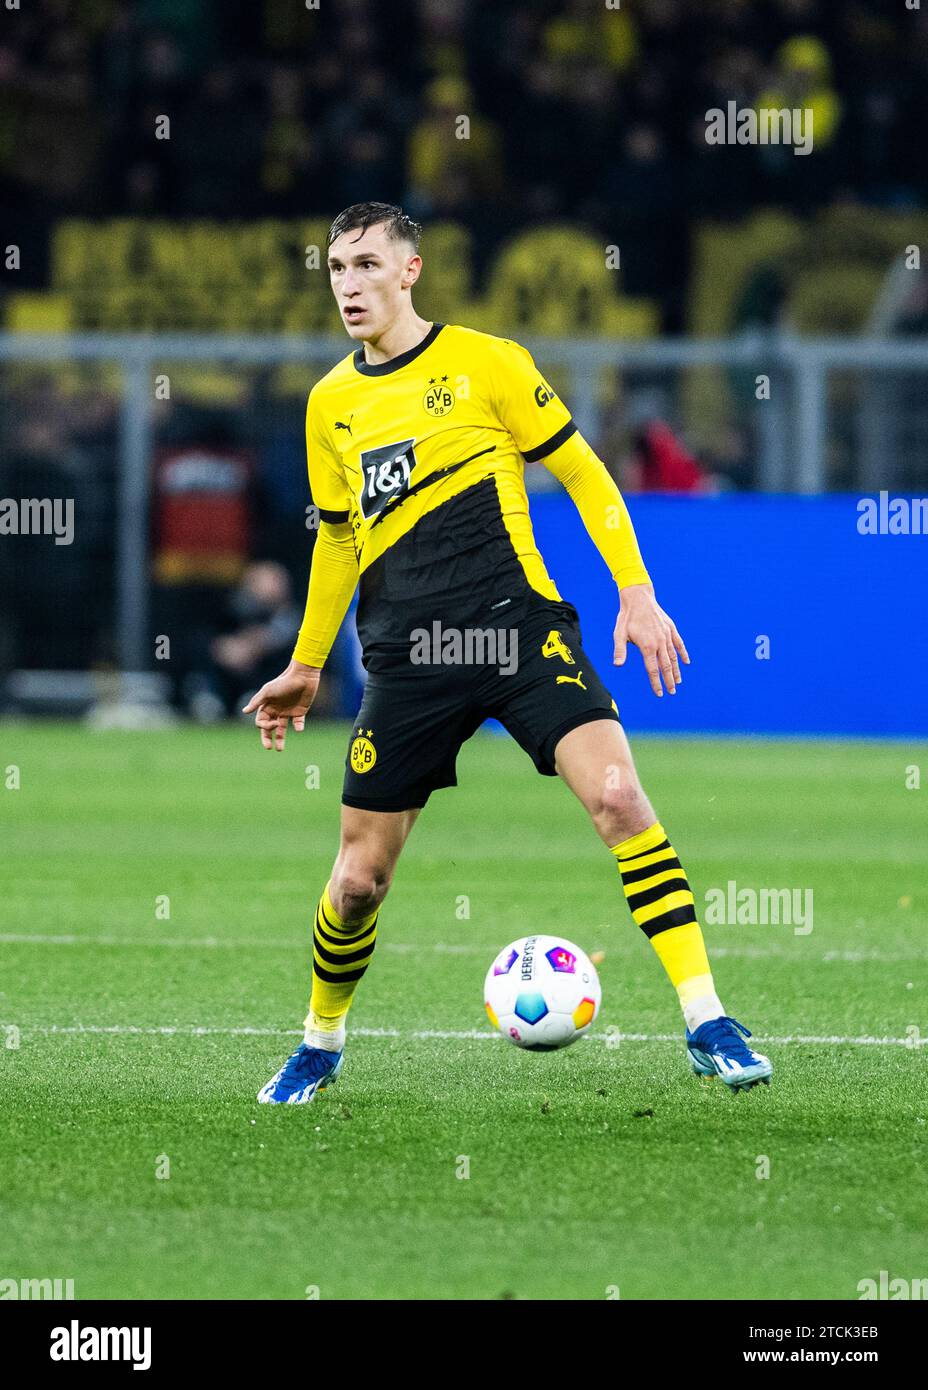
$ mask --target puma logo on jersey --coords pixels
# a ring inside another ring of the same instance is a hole
[[[556,684],[562,684],[570,683],[577,684],[582,690],[588,690],[582,679],[582,669],[575,678],[564,675],[558,675],[556,678]]]
[[[351,424],[353,417],[353,412],[349,417],[348,422],[336,421],[334,427],[336,431],[340,429],[347,431],[349,436],[353,437],[352,433]]]
[[[559,657],[568,664],[574,664],[574,659],[570,650],[562,640],[560,632],[556,630],[550,630],[542,648],[542,653],[545,658]]]

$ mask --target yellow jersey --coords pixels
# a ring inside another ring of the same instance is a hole
[[[569,411],[536,367],[529,353],[516,343],[459,326],[434,323],[419,345],[383,364],[367,363],[362,344],[316,384],[308,399],[306,429],[310,490],[320,518],[305,619],[294,655],[307,665],[322,665],[359,577],[358,631],[367,668],[409,650],[410,632],[439,618],[446,627],[509,624],[534,603],[562,603],[534,541],[524,478],[525,462],[543,462],[565,483],[619,585],[648,582],[624,503],[604,465],[580,437]]]

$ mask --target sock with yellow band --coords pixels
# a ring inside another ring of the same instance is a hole
[[[376,942],[378,911],[352,921],[345,921],[334,911],[327,884],[315,914],[313,937],[312,989],[308,1015],[304,1024],[304,1042],[309,1046],[335,1052],[341,1051],[345,1043],[345,1020],[355,991],[371,960]]]
[[[616,859],[628,904],[634,919],[648,937],[678,994],[688,1030],[692,1032],[704,1022],[724,1015],[724,1010],[717,996],[701,930],[696,915],[694,898],[683,868],[660,822],[610,849]]]

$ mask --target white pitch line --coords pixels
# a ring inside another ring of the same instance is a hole
[[[295,943],[266,938],[238,939],[221,937],[179,938],[152,936],[147,938],[137,937],[131,938],[102,935],[26,933],[0,933],[0,944],[29,944],[63,946],[162,947],[183,949],[272,947],[278,949],[292,948]]]
[[[23,933],[1,933],[0,944],[76,947],[202,949],[270,949],[284,951],[308,950],[310,939],[308,933],[302,940],[283,940],[263,937],[245,938],[208,937],[180,938],[153,936],[146,938],[128,938],[104,935]],[[403,955],[430,953],[453,956],[475,956],[491,963],[499,949],[494,943],[482,946],[457,943],[405,943],[386,941],[378,943],[378,950]]]
[[[243,1036],[272,1037],[301,1036],[300,1029],[265,1027],[228,1027],[185,1025],[148,1026],[136,1025],[79,1025],[23,1025],[21,1031],[52,1035],[178,1036]],[[861,1036],[792,1034],[781,1036],[755,1035],[755,1040],[775,1045],[818,1045],[903,1046],[911,1049],[928,1045],[928,1038],[920,1038],[865,1035]],[[502,1041],[500,1033],[483,1030],[407,1030],[359,1027],[351,1030],[350,1036],[368,1038],[398,1038],[423,1040]],[[587,1040],[604,1042],[681,1043],[681,1033],[657,1034],[610,1032],[587,1034]]]
[[[283,940],[265,937],[231,938],[217,936],[182,938],[153,935],[149,937],[125,937],[106,935],[27,933],[0,933],[0,944],[23,945],[133,947],[157,947],[183,949],[254,948],[293,950],[309,944],[310,938],[308,932],[302,940]],[[379,943],[380,949],[403,954],[430,950],[436,953],[478,955],[491,960],[496,949],[493,945],[482,946],[439,942],[426,945],[388,941]]]
[[[155,947],[179,949],[254,949],[295,950],[307,944],[308,935],[302,940],[283,940],[265,937],[233,938],[215,936],[182,938],[153,935],[145,938],[104,935],[27,933],[0,933],[0,944],[22,945],[134,947]],[[862,949],[852,950],[827,949],[819,956],[805,947],[805,959],[825,963],[875,963],[898,964],[924,960],[924,952],[914,950],[910,953],[893,953]],[[410,954],[430,951],[437,954],[476,956],[491,960],[496,948],[492,945],[438,942],[429,944],[381,941],[377,949],[399,954]],[[710,945],[710,955],[721,958],[772,959],[797,960],[797,954],[785,944],[779,947]],[[633,935],[619,945],[613,944],[605,952],[627,960],[639,939]]]

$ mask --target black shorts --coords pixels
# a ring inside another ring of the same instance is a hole
[[[461,747],[487,718],[496,718],[529,755],[542,775],[556,775],[554,756],[557,744],[569,730],[598,719],[619,720],[616,704],[583,650],[576,609],[564,602],[540,604],[507,628],[489,630],[506,633],[495,648],[484,639],[461,634],[455,651],[453,635],[436,633],[437,640],[425,649],[430,662],[415,664],[409,654],[370,673],[362,703],[350,736],[342,801],[348,806],[385,812],[423,807],[434,789],[456,785],[456,757]],[[436,650],[445,654],[446,662],[432,660]],[[494,662],[478,658],[494,654]]]

